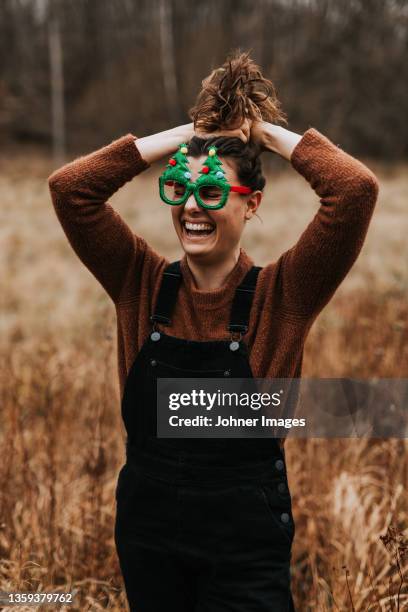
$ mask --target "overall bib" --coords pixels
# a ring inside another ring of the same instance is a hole
[[[169,325],[181,278],[179,262],[174,262],[165,269],[152,321],[153,329],[130,369],[125,385],[122,403],[122,414],[127,434],[126,461],[119,474],[116,491],[115,542],[131,612],[290,612],[294,610],[290,587],[291,547],[295,531],[284,454],[276,439],[182,439],[156,438],[156,378],[253,378],[245,345],[240,338],[248,329],[249,315],[260,267],[253,267],[236,290],[228,328],[232,339],[206,342],[180,339],[155,330],[155,324]],[[233,340],[237,332],[240,340]]]

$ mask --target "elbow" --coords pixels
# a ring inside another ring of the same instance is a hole
[[[374,207],[377,201],[379,193],[379,182],[377,178],[373,172],[367,168],[367,172],[362,176],[358,179],[356,188],[361,198],[362,198],[373,207]]]
[[[72,187],[72,182],[69,171],[68,165],[56,170],[49,176],[47,180],[50,192],[52,196],[58,196],[65,195],[71,191]]]
[[[64,192],[64,182],[61,175],[62,174],[60,170],[57,170],[50,175],[47,180],[49,189],[52,196],[54,195],[58,195]]]
[[[52,196],[53,195],[57,195],[61,192],[62,184],[60,176],[60,172],[61,171],[57,170],[50,175],[47,180],[49,189]]]

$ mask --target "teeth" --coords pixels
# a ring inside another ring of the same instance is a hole
[[[201,231],[202,230],[212,230],[213,228],[214,227],[210,224],[206,223],[197,223],[185,222],[185,225],[186,229],[191,230]]]

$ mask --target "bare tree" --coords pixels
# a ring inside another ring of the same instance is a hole
[[[48,24],[48,39],[50,66],[51,99],[52,121],[52,137],[54,161],[56,165],[63,163],[65,157],[66,149],[65,120],[64,87],[63,54],[61,40],[60,26],[58,15],[55,11],[51,11]]]
[[[158,0],[158,14],[160,34],[160,54],[164,88],[168,113],[170,120],[174,120],[180,115],[179,106],[179,100],[174,52],[174,43],[172,22],[173,12],[172,0]]]

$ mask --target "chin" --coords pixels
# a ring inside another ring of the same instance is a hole
[[[195,259],[200,260],[211,258],[217,255],[217,251],[214,247],[201,245],[197,245],[185,244],[183,241],[181,244],[184,251],[188,256]]]

